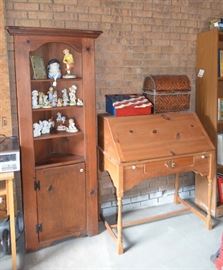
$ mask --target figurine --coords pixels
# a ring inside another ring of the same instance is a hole
[[[63,106],[63,102],[62,98],[58,98],[57,101],[57,107],[62,107]]]
[[[38,96],[39,94],[37,90],[33,90],[32,93],[32,108],[35,108],[33,109],[38,108],[39,108],[38,101]]]
[[[68,94],[67,93],[67,89],[66,88],[61,91],[62,93],[63,106],[67,106],[69,101]]]
[[[38,123],[33,123],[33,135],[34,137],[38,137],[41,136],[41,131],[42,129],[40,124]]]
[[[53,97],[53,94],[54,90],[52,86],[48,89],[50,90],[47,92],[49,101],[49,102],[52,106]]]
[[[56,80],[60,78],[61,78],[60,62],[56,59],[51,59],[48,63],[47,70],[48,68],[48,78],[50,79],[54,79],[53,86],[56,86],[57,84]]]
[[[66,71],[67,73],[62,77],[65,78],[75,78],[76,76],[77,75],[71,74],[71,69],[73,68],[74,64],[74,60],[73,56],[70,52],[69,49],[64,49],[63,52],[64,53],[63,62],[66,66]]]
[[[49,134],[50,132],[50,127],[51,127],[49,122],[46,120],[42,120],[44,121],[39,121],[42,128],[42,134]]]
[[[44,99],[43,101],[44,93],[43,92],[39,92],[39,107],[42,108],[43,107]]]
[[[51,117],[48,121],[50,129],[54,128],[55,124],[55,123]]]
[[[76,85],[72,85],[69,89],[70,104],[70,106],[75,106],[76,105],[76,101],[77,97],[76,99],[77,86]]]
[[[48,99],[48,95],[43,94],[43,106],[41,107],[46,108],[50,108],[51,107]]]
[[[57,105],[58,100],[57,97],[57,90],[54,90],[52,100],[52,107],[56,107]]]
[[[73,120],[72,118],[68,120],[69,124],[69,125],[66,129],[67,132],[73,133],[78,132],[78,130],[75,124],[74,119]]]
[[[78,98],[77,101],[77,106],[83,106],[83,101],[82,100]]]
[[[66,117],[65,116],[61,116],[63,115],[59,112],[58,111],[56,121],[58,125],[57,127],[57,131],[64,131],[66,130],[66,126],[64,124],[66,120]]]

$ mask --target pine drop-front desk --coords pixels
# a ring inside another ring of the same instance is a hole
[[[196,114],[192,112],[175,112],[171,113],[149,115],[118,117],[103,115],[99,115],[98,122],[98,126],[99,140],[98,144],[99,154],[99,167],[101,171],[106,170],[110,175],[116,190],[118,208],[117,219],[117,224],[110,225],[106,220],[105,225],[107,229],[116,242],[118,255],[123,253],[122,228],[177,215],[189,210],[194,213],[205,222],[208,229],[212,228],[211,212],[212,190],[215,179],[215,148],[207,135]],[[184,207],[175,211],[126,223],[122,223],[122,199],[125,191],[129,190],[144,180],[154,177],[176,174],[174,203],[181,203]],[[179,186],[179,173],[192,171],[206,177],[208,185],[207,203],[207,213],[202,212],[187,201],[182,199],[178,194]]]

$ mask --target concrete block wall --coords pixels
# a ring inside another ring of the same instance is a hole
[[[96,40],[96,74],[97,108],[98,113],[105,111],[105,94],[128,93],[141,93],[144,77],[149,74],[185,74],[189,76],[192,88],[191,101],[191,110],[195,110],[195,81],[196,39],[197,33],[208,29],[208,21],[222,15],[223,1],[219,0],[100,0],[5,0],[6,25],[84,29],[102,30],[103,34]],[[143,183],[127,193],[125,203],[155,204],[164,202],[170,198],[173,187],[173,177],[163,177],[157,180]],[[107,174],[103,172],[100,176],[100,197],[104,209],[112,206],[114,198],[114,189]],[[17,132],[15,92],[13,62],[13,53],[12,38],[8,36],[8,46],[10,70],[12,113],[14,125],[14,133]],[[193,175],[186,174],[181,177],[182,185],[182,191],[189,196],[193,196]]]

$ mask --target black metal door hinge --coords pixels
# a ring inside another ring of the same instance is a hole
[[[42,232],[42,224],[36,224],[36,233],[38,233]]]
[[[35,191],[40,190],[40,181],[39,180],[35,180],[34,183],[34,189]]]

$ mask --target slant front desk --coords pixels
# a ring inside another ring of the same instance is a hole
[[[205,222],[208,229],[212,228],[211,214],[212,184],[215,179],[215,149],[199,120],[195,113],[187,112],[171,113],[140,116],[117,117],[105,115],[100,115],[98,120],[99,130],[99,141],[98,145],[99,153],[99,165],[101,171],[107,170],[110,175],[116,190],[118,207],[117,224],[109,225],[105,220],[105,226],[117,243],[117,250],[119,254],[123,253],[122,231],[123,227],[130,226],[160,219],[176,215],[189,210],[196,214]],[[144,180],[159,176],[171,175],[169,174],[176,174],[175,189],[175,194],[174,199],[176,203],[182,203],[185,207],[176,211],[123,224],[122,219],[122,199],[125,191],[129,190]],[[206,177],[208,184],[208,197],[207,214],[203,213],[181,198],[178,193],[179,187],[179,173],[192,171]]]

